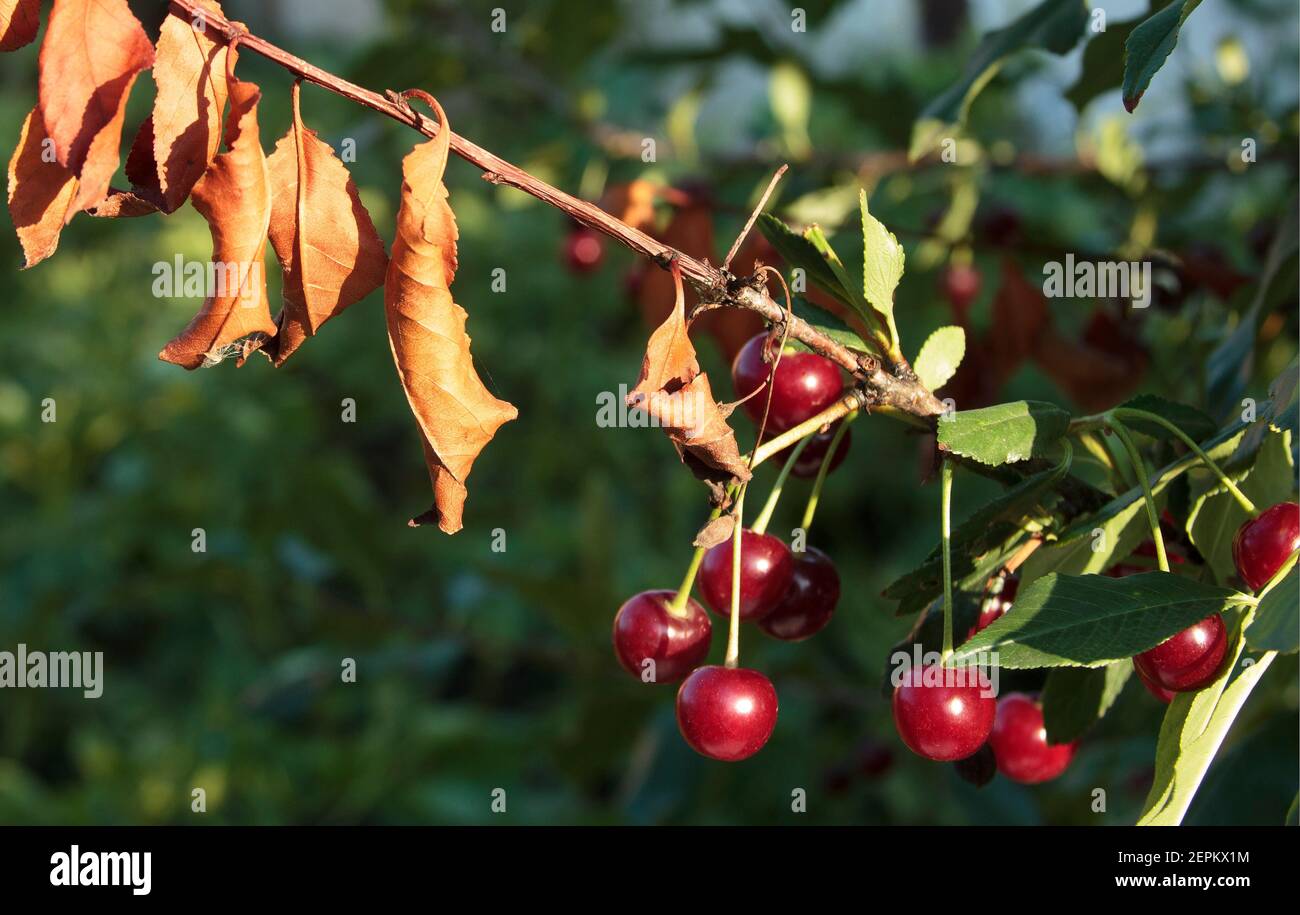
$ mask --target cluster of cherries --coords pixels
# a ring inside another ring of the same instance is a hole
[[[764,747],[775,726],[778,707],[776,691],[764,673],[746,668],[703,664],[711,645],[712,623],[706,610],[695,600],[664,589],[638,593],[620,607],[613,624],[614,651],[622,666],[636,677],[659,683],[682,681],[675,705],[679,728],[686,742],[703,756],[724,761],[741,761]],[[802,641],[824,628],[832,617],[840,594],[840,579],[831,558],[813,547],[795,554],[779,537],[745,528],[740,533],[739,619],[756,625],[769,636],[786,641]],[[833,404],[843,393],[843,380],[836,364],[815,353],[786,351],[773,367],[764,358],[767,335],[761,333],[747,342],[732,362],[733,384],[747,414],[759,425],[767,412],[765,429],[774,435],[795,428]],[[706,605],[723,620],[731,616],[734,542],[730,539],[707,550],[699,564],[698,584]],[[789,473],[804,478],[817,475],[836,431],[832,429],[815,432],[806,442]],[[839,466],[850,440],[846,428],[828,468]],[[778,455],[788,460],[789,448]]]
[[[1066,771],[1078,743],[1051,744],[1047,740],[1041,705],[1033,695],[1015,692],[996,699],[968,679],[959,685],[943,685],[942,671],[909,670],[893,695],[894,720],[901,739],[915,753],[935,761],[965,761],[986,748],[992,751],[997,771],[1014,781],[1030,784],[1051,780]],[[1153,695],[1167,703],[1178,693],[1201,690],[1218,678],[1229,640],[1221,615],[1216,613],[1132,658],[1139,679]],[[1273,578],[1300,545],[1300,503],[1279,503],[1243,524],[1234,538],[1233,553],[1238,576],[1255,592]],[[967,634],[968,639],[1010,610],[1017,588],[1016,578],[1008,577],[1000,589],[986,598],[978,620]],[[1142,565],[1122,563],[1107,571],[1115,578],[1148,570]],[[1154,542],[1143,543],[1136,551],[1139,555],[1155,556]],[[1175,563],[1185,562],[1185,557],[1172,551],[1168,558]]]

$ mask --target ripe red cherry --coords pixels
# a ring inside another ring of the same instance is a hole
[[[772,432],[785,431],[812,417],[834,403],[842,394],[843,382],[839,368],[831,361],[815,353],[787,351],[782,356],[773,379],[767,429]],[[772,368],[761,357],[767,334],[758,334],[749,340],[737,354],[732,367],[733,382],[738,398],[746,397],[763,385]],[[755,423],[761,422],[768,394],[765,390],[744,402],[744,409]]]
[[[1233,555],[1238,574],[1251,590],[1259,590],[1274,576],[1294,550],[1300,547],[1300,503],[1284,502],[1271,507],[1254,519],[1246,521],[1239,529],[1233,541]]]
[[[734,762],[750,757],[766,744],[775,726],[778,710],[777,695],[771,681],[759,671],[743,668],[729,668],[715,665],[698,668],[682,684],[677,694],[676,713],[680,732],[688,744],[700,754],[716,760]]]
[[[1134,657],[1134,665],[1137,671],[1154,685],[1173,692],[1187,692],[1201,689],[1216,678],[1227,648],[1227,632],[1221,617],[1217,613],[1179,633],[1157,646]]]
[[[956,672],[912,667],[894,691],[892,705],[896,728],[903,742],[916,754],[935,761],[953,761],[967,757],[976,752],[988,737],[993,726],[997,704],[993,697],[985,694],[979,685],[943,685],[943,680]]]
[[[995,598],[984,605],[976,622],[969,629],[966,636],[968,640],[1003,616],[1010,605]]]
[[[826,626],[833,614],[840,595],[840,579],[831,559],[820,551],[810,547],[805,552],[793,554],[793,570],[791,582],[783,598],[774,609],[759,620],[758,624],[768,635],[787,641],[800,641],[811,636]]]
[[[792,580],[794,564],[790,551],[780,539],[768,534],[757,534],[747,529],[741,533],[740,618],[746,621],[756,620],[773,611],[783,598]],[[730,613],[733,542],[729,539],[709,549],[705,555],[699,571],[699,585],[705,601],[712,610],[726,618]]]
[[[1137,664],[1135,659],[1134,665],[1138,678],[1145,688],[1156,698],[1166,704],[1170,703],[1177,694],[1154,683],[1145,675]]]
[[[669,590],[650,590],[634,595],[619,608],[613,623],[613,642],[616,655],[622,666],[635,677],[642,679],[647,669],[645,662],[650,659],[654,662],[652,682],[664,683],[680,680],[704,661],[710,648],[712,625],[708,614],[698,602],[689,598],[685,605],[686,617],[679,617],[669,611],[668,606],[677,593]]]
[[[823,432],[819,432],[810,437],[791,470],[792,475],[801,478],[814,478],[819,471],[823,460],[838,427],[838,423],[833,425]],[[832,472],[842,464],[851,443],[851,429],[846,429],[828,467],[828,473]],[[774,459],[780,467],[784,465],[795,445],[791,445],[777,454]]]
[[[965,315],[979,294],[981,286],[981,276],[978,270],[970,265],[950,265],[943,275],[942,284],[944,293],[959,316]]]
[[[585,274],[595,271],[599,266],[603,258],[603,244],[599,234],[586,226],[577,226],[570,231],[564,242],[564,259],[569,269],[574,273]]]
[[[1000,591],[985,600],[976,622],[967,632],[967,640],[990,625],[1010,610],[1018,589],[1019,577],[1011,574],[1003,583]]]
[[[1048,744],[1041,706],[1035,699],[1025,693],[1011,693],[998,700],[996,718],[990,738],[990,743],[1000,772],[1011,780],[1026,784],[1036,784],[1056,778],[1067,768],[1074,755],[1077,743]]]

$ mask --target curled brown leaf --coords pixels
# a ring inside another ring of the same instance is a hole
[[[295,83],[292,95],[293,123],[267,160],[272,190],[272,205],[269,238],[283,269],[283,307],[277,319],[278,335],[268,352],[276,366],[281,364],[326,321],[383,284],[388,262],[385,248],[347,170],[330,147],[301,122],[299,83]]]
[[[35,39],[39,26],[40,0],[0,0],[0,51],[13,51],[26,45]]]
[[[270,314],[265,283],[264,257],[271,211],[270,180],[259,137],[257,109],[261,94],[257,85],[230,77],[227,84],[232,108],[226,126],[227,151],[219,155],[193,189],[192,204],[209,224],[213,240],[213,253],[209,276],[210,293],[189,325],[161,351],[160,358],[190,369],[214,364],[234,355],[239,365],[275,333],[276,328]]]
[[[108,193],[110,180],[120,165],[119,147],[126,102],[137,75],[154,63],[153,45],[124,0],[55,0],[39,55],[39,99],[46,130],[53,141],[58,162],[80,179],[74,207],[78,210],[97,205]]]
[[[676,288],[675,302],[671,312],[649,339],[639,380],[627,397],[628,407],[644,410],[666,433],[682,459],[697,477],[715,484],[735,479],[747,481],[751,473],[740,455],[733,430],[729,426],[712,394],[707,375],[701,371],[685,323],[685,301],[679,265],[673,263],[672,274]]]
[[[160,191],[164,210],[169,213],[179,208],[220,150],[222,116],[227,100],[227,89],[224,77],[226,66],[226,45],[210,36],[206,19],[189,20],[172,14],[164,19],[157,45],[153,74],[157,88],[152,116],[152,143],[157,185]],[[200,0],[201,9],[223,19],[221,7],[215,0]]]
[[[24,255],[24,268],[31,267],[52,254],[57,247],[62,228],[74,211],[73,202],[77,192],[77,180],[68,169],[56,162],[38,107],[29,113],[22,126],[18,144],[8,165],[8,205]]]
[[[457,266],[457,227],[443,180],[451,132],[444,112],[433,98],[424,98],[436,111],[441,128],[435,138],[416,147],[403,161],[403,181],[394,242],[385,283],[385,308],[389,339],[398,374],[419,428],[434,495],[434,506],[411,521],[412,526],[435,521],[444,533],[461,530],[467,478],[477,457],[501,425],[517,417],[516,407],[493,396],[483,384],[474,367],[465,326],[467,314],[453,299],[450,290]]]

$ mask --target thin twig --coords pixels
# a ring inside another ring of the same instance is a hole
[[[764,209],[777,184],[788,168],[788,164],[782,164],[774,174],[757,205],[753,210],[741,232],[737,236],[723,262],[721,270],[728,270],[731,262],[759,216]]]
[[[594,205],[559,190],[454,132],[448,142],[453,153],[481,169],[485,181],[518,189],[566,213],[570,218],[607,236],[665,268],[672,261],[679,263],[684,276],[706,299],[757,312],[770,322],[784,320],[784,311],[758,283],[735,281],[705,260],[696,259],[641,232]],[[170,0],[170,13],[192,22],[202,19],[208,32],[230,41],[238,36],[240,49],[258,54],[307,81],[407,125],[429,137],[438,135],[438,122],[421,114],[397,93],[380,94],[347,81],[288,52],[199,5],[195,0]],[[932,421],[943,412],[943,406],[931,392],[913,379],[896,377],[883,370],[878,361],[841,345],[797,316],[788,319],[790,335],[853,374],[858,381],[873,390],[877,403]]]

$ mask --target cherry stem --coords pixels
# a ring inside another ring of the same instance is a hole
[[[1155,544],[1159,569],[1164,572],[1170,572],[1169,564],[1155,500],[1150,486],[1148,469],[1137,447],[1125,426],[1116,418],[1112,416],[1108,423],[1109,427],[1125,448],[1141,486],[1153,540]]]
[[[758,446],[754,452],[751,467],[756,467],[774,454],[863,406],[862,393],[855,389],[841,398],[821,412],[796,426]]]
[[[1155,413],[1131,408],[1116,408],[1109,412],[1112,417],[1120,419],[1139,419],[1153,422],[1167,429],[1183,442],[1218,478],[1252,519],[1260,513],[1255,505],[1228,477],[1225,473],[1196,442],[1174,423]]]
[[[724,663],[727,668],[734,668],[738,666],[739,654],[740,602],[741,558],[741,546],[743,527],[743,504],[747,486],[741,485],[735,508],[736,521],[733,533],[730,616],[727,648]]]
[[[811,440],[811,436],[804,438],[795,445],[784,464],[760,513],[749,528],[756,534],[764,534],[778,503],[783,487],[793,467],[802,452]]]
[[[805,510],[800,526],[806,535],[811,526],[819,500],[820,494],[833,459],[847,430],[849,424],[859,416],[859,412],[855,411],[848,414],[842,421],[835,433],[823,458],[811,492]]]
[[[940,665],[945,666],[953,653],[953,602],[950,545],[952,477],[953,473],[952,462],[945,458],[942,462],[941,487],[941,515],[942,561],[944,585],[943,624],[943,644]]]
[[[1265,596],[1283,581],[1296,565],[1298,557],[1300,559],[1300,552],[1294,551],[1273,576],[1258,592],[1255,597],[1256,603]]]
[[[701,546],[696,548],[676,595],[668,605],[668,610],[671,614],[680,618],[685,618],[689,616],[685,608],[691,592],[704,555],[707,549]],[[711,522],[721,515],[721,505],[714,508],[707,521]]]

